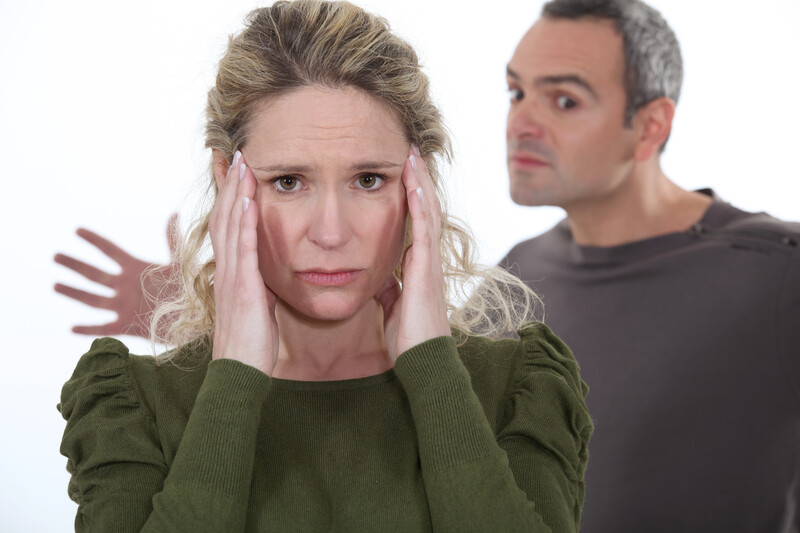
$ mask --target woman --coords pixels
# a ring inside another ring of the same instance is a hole
[[[584,402],[586,391],[569,350],[542,324],[529,324],[520,330],[520,340],[494,340],[474,335],[477,330],[498,335],[518,326],[533,297],[523,284],[493,268],[478,272],[470,260],[469,237],[440,209],[436,157],[448,155],[447,137],[412,48],[390,33],[385,22],[347,3],[300,0],[253,11],[244,32],[231,40],[208,103],[207,146],[212,149],[212,209],[197,223],[181,253],[186,293],[155,316],[170,317],[170,339],[181,347],[153,359],[129,355],[125,347],[113,339],[96,340],[64,388],[60,408],[68,423],[62,446],[71,474],[70,495],[79,505],[75,529],[93,531],[577,531],[591,423]],[[457,308],[453,289],[464,291],[475,278],[479,287]],[[202,252],[209,239],[214,257]]]

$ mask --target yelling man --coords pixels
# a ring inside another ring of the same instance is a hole
[[[544,5],[541,17],[523,37],[508,65],[507,78],[511,99],[507,129],[511,197],[518,205],[556,205],[566,210],[566,219],[544,234],[515,246],[502,262],[542,295],[549,325],[572,347],[590,389],[588,404],[596,425],[591,443],[582,526],[583,532],[798,532],[800,524],[800,225],[740,210],[718,198],[712,190],[686,191],[663,173],[659,159],[669,137],[682,83],[682,57],[676,36],[658,12],[639,0],[554,0]]]

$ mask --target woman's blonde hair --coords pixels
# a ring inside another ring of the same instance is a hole
[[[388,105],[399,119],[409,142],[416,144],[425,160],[442,206],[441,251],[450,321],[455,330],[468,334],[481,334],[495,337],[513,332],[537,312],[539,300],[528,287],[506,271],[495,267],[483,267],[475,264],[473,236],[447,212],[439,164],[451,161],[451,145],[439,110],[431,100],[428,77],[421,70],[416,53],[408,43],[392,33],[387,21],[345,1],[296,0],[276,2],[273,6],[253,10],[247,17],[245,30],[230,39],[226,53],[220,62],[215,86],[208,93],[205,147],[219,151],[231,162],[234,153],[246,144],[253,115],[264,101],[304,87],[316,86],[330,88],[354,87]],[[179,254],[184,290],[176,299],[161,304],[155,312],[152,323],[153,341],[178,345],[213,332],[215,317],[215,302],[213,288],[215,261],[211,254],[208,227],[210,214],[217,191],[212,161],[208,178],[208,202],[203,213],[191,227]],[[402,281],[402,267],[398,265],[394,274]],[[410,245],[410,231],[406,231],[406,245]]]

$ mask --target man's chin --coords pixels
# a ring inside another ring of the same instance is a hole
[[[526,186],[518,186],[516,187],[512,184],[510,191],[510,195],[513,202],[519,205],[532,207],[556,205],[548,195],[543,193],[543,191]]]
[[[518,205],[527,206],[538,206],[559,205],[555,202],[552,175],[543,171],[531,172],[524,172],[517,169],[509,168],[509,191],[511,199]]]

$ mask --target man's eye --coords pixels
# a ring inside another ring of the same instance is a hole
[[[358,177],[355,183],[358,188],[365,189],[377,189],[381,184],[384,180],[384,178],[378,175],[374,174],[365,174]]]
[[[571,98],[562,95],[556,98],[556,104],[558,108],[563,109],[572,109],[578,106],[576,101]]]
[[[277,178],[273,181],[276,185],[276,189],[280,191],[292,191],[298,189],[300,184],[299,180],[297,178],[290,176],[284,176]]]
[[[520,89],[516,88],[509,88],[508,91],[510,100],[513,102],[521,100],[523,98],[524,94]]]

